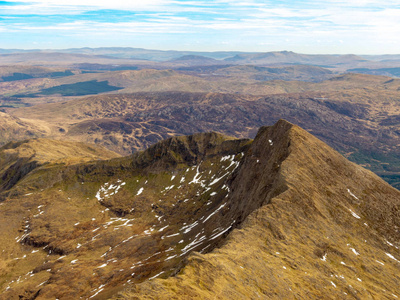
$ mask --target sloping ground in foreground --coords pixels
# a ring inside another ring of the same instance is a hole
[[[208,133],[168,139],[132,156],[104,161],[96,161],[73,164],[70,157],[63,158],[56,154],[47,157],[51,163],[41,164],[40,151],[21,160],[16,157],[25,153],[25,144],[34,144],[34,141],[5,145],[0,151],[4,167],[0,177],[5,179],[0,189],[5,199],[0,205],[0,299],[73,299],[99,297],[114,294],[124,288],[124,284],[142,282],[154,277],[175,275],[185,263],[185,259],[193,250],[207,252],[219,246],[237,220],[243,219],[250,213],[249,209],[226,211],[227,199],[230,189],[228,180],[251,144],[251,140],[235,140],[216,133]],[[11,171],[23,175],[19,178],[7,176]],[[85,149],[77,148],[76,156],[85,154]],[[50,151],[50,146],[42,141],[46,149]]]
[[[270,127],[262,127],[254,140],[237,140],[215,133],[205,133],[171,138],[158,143],[146,150],[127,157],[78,163],[54,154],[49,159],[54,162],[37,166],[11,185],[0,187],[5,199],[0,205],[0,299],[105,299],[111,297],[118,299],[291,299],[351,298],[359,299],[400,297],[398,290],[400,263],[399,238],[400,214],[400,193],[372,173],[350,162],[322,142],[295,125],[282,120]],[[21,148],[24,143],[0,148],[4,161],[9,161],[8,150]],[[13,166],[14,171],[23,169],[25,164]]]
[[[231,181],[232,192],[228,200],[228,208],[233,209],[236,205],[246,207],[256,202],[265,204],[251,213],[239,228],[234,229],[222,247],[208,254],[195,253],[190,256],[187,264],[178,275],[167,279],[156,279],[129,286],[114,299],[378,299],[397,299],[400,295],[398,290],[400,263],[399,239],[400,213],[400,193],[372,173],[348,161],[333,150],[300,128],[281,120],[275,126],[262,128],[241,162]]]

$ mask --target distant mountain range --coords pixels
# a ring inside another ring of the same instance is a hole
[[[62,53],[80,55],[96,55],[94,56],[102,55],[115,58],[126,59],[158,61],[164,61],[176,59],[180,57],[190,55],[207,57],[221,60],[227,58],[243,53],[248,54],[252,52],[225,51],[215,52],[178,51],[170,50],[171,51],[155,50],[151,50],[139,48],[119,47],[112,47],[90,48],[84,48],[60,49],[47,49],[49,50],[39,49],[26,50],[20,49],[0,49],[0,54],[30,53]]]
[[[37,55],[43,54],[54,55],[50,53],[60,53],[76,55],[101,56],[112,58],[138,60],[159,61],[157,62],[180,59],[182,56],[186,60],[193,58],[199,59],[199,57],[203,57],[233,62],[250,63],[248,62],[279,63],[300,63],[325,65],[343,63],[347,63],[357,61],[377,61],[381,62],[392,61],[400,61],[400,55],[353,55],[349,54],[345,55],[338,55],[328,54],[324,55],[306,54],[299,54],[291,51],[257,52],[224,51],[210,52],[188,51],[179,51],[171,50],[167,51],[125,47],[113,47],[87,48],[55,49],[33,49],[29,50],[17,49],[0,49],[0,54],[4,55],[11,54],[35,53]]]

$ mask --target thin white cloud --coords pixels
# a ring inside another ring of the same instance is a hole
[[[145,9],[153,7],[158,7],[162,5],[167,5],[172,2],[168,0],[155,0],[137,1],[115,0],[111,1],[107,0],[20,0],[10,1],[19,3],[22,2],[30,4],[43,6],[54,7],[92,7],[111,9],[131,9],[136,10]]]
[[[19,4],[0,7],[10,15],[14,14],[26,14],[49,15],[62,14],[67,15],[80,14],[86,12],[106,9],[107,10],[118,10],[136,12],[183,12],[187,11],[204,12],[213,13],[212,9],[213,5],[202,1],[189,1],[161,0],[123,1],[119,0],[115,1],[102,0],[98,1],[92,0],[73,0],[69,1],[47,0],[21,0],[23,1],[13,0],[9,2],[15,2]]]
[[[346,45],[350,44],[361,45],[373,44],[396,43],[400,34],[400,8],[397,0],[302,0],[301,4],[296,1],[291,2],[251,0],[207,0],[195,1],[165,0],[118,0],[114,1],[104,0],[71,0],[67,1],[47,0],[14,0],[24,5],[0,6],[3,15],[9,19],[0,28],[0,32],[41,32],[51,32],[55,34],[68,35],[118,36],[120,34],[135,36],[139,35],[156,36],[163,34],[162,40],[175,39],[172,35],[177,34],[183,39],[192,40],[197,36],[202,36],[207,42],[207,35],[213,35],[215,44],[237,45],[251,40],[252,44],[259,37],[258,44],[263,45],[279,42],[289,45],[304,43],[308,47],[313,44],[336,45]],[[131,17],[129,13],[119,20],[109,12],[99,12],[100,17],[97,21],[83,12],[103,10],[122,10],[135,12]],[[39,23],[37,18],[29,19],[32,14],[52,16]],[[27,17],[17,17],[14,24],[10,18],[23,15]],[[238,39],[231,42],[229,38]]]
[[[73,34],[74,33],[96,35],[123,34],[122,33],[148,34],[167,33],[188,33],[191,27],[184,22],[157,22],[142,23],[144,22],[130,22],[114,23],[82,21],[77,21],[69,23],[63,23],[55,25],[43,26],[25,25],[21,24],[15,28],[22,30],[33,32],[42,31],[40,32],[58,31],[62,31]]]
[[[71,0],[67,1],[61,0],[22,0],[10,1],[10,2],[25,3],[8,6],[2,6],[1,8],[9,14],[33,14],[42,15],[65,14],[69,15],[78,14],[89,11],[104,9],[118,10],[135,11],[158,11],[167,9],[172,2],[168,0],[156,0],[134,1],[127,1],[117,0],[113,1],[101,0],[98,1],[94,0]]]
[[[373,7],[387,7],[398,6],[399,2],[396,0],[386,0],[382,1],[378,0],[327,0],[324,5],[329,5],[329,4],[342,6],[351,7],[357,7],[362,8],[362,7],[366,8]]]

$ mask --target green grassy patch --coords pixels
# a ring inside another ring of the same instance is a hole
[[[8,76],[4,76],[2,77],[2,81],[6,82],[22,80],[34,78],[34,76],[28,74],[20,73],[13,73],[12,75]]]
[[[46,96],[50,95],[54,95],[58,94],[62,96],[82,96],[87,95],[96,94],[118,90],[122,89],[124,88],[109,85],[107,81],[101,81],[91,80],[93,81],[80,82],[72,84],[65,84],[45,89],[42,90],[34,94],[30,94],[14,95],[14,97],[36,97],[40,95]]]
[[[395,155],[386,155],[381,153],[365,151],[359,151],[352,154],[347,158],[350,160],[372,171],[393,186],[399,189],[400,187],[400,157]]]
[[[11,75],[7,76],[3,76],[1,79],[2,81],[7,82],[14,81],[23,80],[35,78],[56,78],[70,76],[74,75],[74,73],[69,70],[65,70],[67,71],[61,71],[45,73],[33,74],[33,75],[25,73],[22,73],[16,72]]]

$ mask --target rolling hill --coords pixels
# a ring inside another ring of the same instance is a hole
[[[250,54],[240,54],[233,57],[225,59],[225,61],[233,62],[243,64],[272,65],[270,64],[306,64],[311,65],[330,66],[332,67],[336,65],[351,64],[349,65],[355,64],[366,61],[365,59],[355,55],[310,55],[300,54],[290,51],[281,51],[279,52],[273,52]]]
[[[47,137],[99,144],[121,154],[127,154],[144,149],[156,142],[171,136],[192,134],[197,132],[216,131],[235,137],[252,138],[259,127],[266,124],[271,125],[282,117],[305,128],[352,160],[376,172],[395,186],[399,186],[400,158],[398,143],[400,129],[397,120],[400,110],[398,101],[400,81],[387,77],[358,74],[345,74],[317,83],[303,82],[269,81],[259,85],[275,89],[275,93],[260,95],[213,93],[165,92],[149,93],[140,93],[96,96],[57,103],[33,106],[12,111],[12,115],[32,124],[39,122],[46,125],[48,129]],[[141,76],[145,81],[153,76],[153,72],[129,71]],[[159,88],[166,82],[164,77],[158,77],[156,84]],[[175,81],[176,72],[164,74]],[[283,89],[291,91],[284,94]]]

